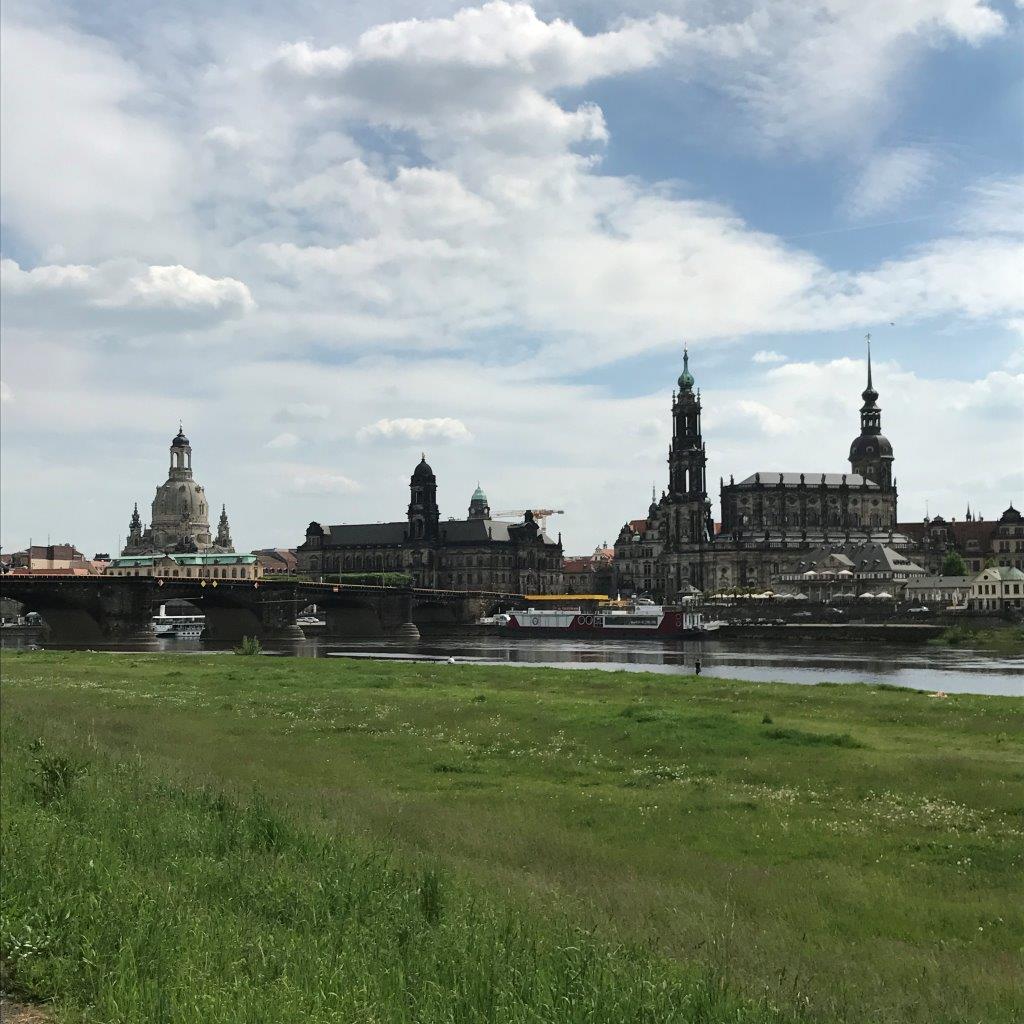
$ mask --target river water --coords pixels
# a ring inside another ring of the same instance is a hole
[[[705,676],[762,682],[773,681],[801,684],[871,682],[935,691],[1024,696],[1024,657],[983,651],[905,643],[860,642],[745,639],[737,637],[697,641],[620,640],[615,641],[551,638],[521,638],[475,634],[464,630],[432,634],[415,643],[388,639],[342,640],[319,638],[265,644],[267,650],[279,655],[309,657],[351,656],[368,658],[457,660],[466,662],[691,674],[698,658]],[[228,650],[227,645],[188,640],[155,638],[132,643],[104,645],[103,650],[198,653]]]

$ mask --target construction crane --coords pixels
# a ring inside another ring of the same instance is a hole
[[[546,521],[549,516],[564,514],[564,510],[548,509],[526,509],[501,511],[492,513],[492,517],[496,519],[517,519],[524,518],[527,512],[531,512],[535,521],[540,525],[541,529],[546,529]]]

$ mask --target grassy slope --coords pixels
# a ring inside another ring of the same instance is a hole
[[[44,735],[51,749],[72,750],[95,761],[139,758],[144,776],[260,792],[300,818],[440,864],[473,890],[525,910],[525,921],[551,910],[596,927],[609,939],[641,940],[686,964],[703,963],[792,1009],[809,1000],[813,1019],[941,1022],[1014,1020],[1024,931],[1019,898],[1024,856],[1024,709],[1017,699],[953,696],[941,701],[918,693],[875,688],[760,685],[600,672],[207,657],[28,654],[4,657],[5,759],[17,758],[27,736]],[[140,818],[180,812],[149,800]],[[369,944],[392,974],[387,947]],[[460,919],[465,942],[477,925]],[[542,1020],[591,1019],[567,1014]]]

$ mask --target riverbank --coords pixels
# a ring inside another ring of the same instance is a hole
[[[22,995],[57,995],[72,1007],[90,1000],[113,1020],[151,1020],[159,998],[172,1019],[250,1020],[264,998],[263,1020],[449,1020],[442,1007],[458,1006],[461,1020],[617,1020],[1011,1021],[1020,1014],[1015,987],[1024,927],[1018,909],[1024,767],[1020,700],[928,694],[885,687],[760,685],[677,676],[502,667],[211,656],[30,653],[3,656],[4,964]],[[42,757],[89,764],[66,796],[47,800],[24,785]],[[48,926],[53,936],[36,952],[24,952]]]
[[[943,646],[995,651],[1002,654],[1024,654],[1024,626],[1008,624],[1002,628],[976,628],[960,626],[948,627],[937,637],[932,642]]]

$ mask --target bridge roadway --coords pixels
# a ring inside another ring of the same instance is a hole
[[[34,575],[0,575],[0,596],[21,602],[27,611],[37,611],[49,626],[53,640],[125,639],[144,635],[160,605],[177,598],[192,603],[206,616],[207,637],[231,641],[247,635],[264,637],[302,637],[296,619],[303,609],[314,603],[327,622],[326,633],[335,636],[401,636],[413,639],[419,636],[419,628],[470,623],[497,606],[520,602],[523,596],[489,592],[323,583],[265,578],[255,581],[144,577]]]

